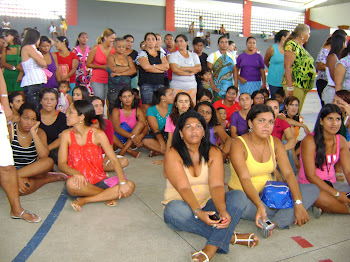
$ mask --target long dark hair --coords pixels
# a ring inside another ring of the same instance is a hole
[[[211,142],[210,144],[209,138],[210,134],[205,120],[202,115],[192,110],[189,110],[183,114],[179,117],[173,137],[172,146],[179,154],[183,161],[184,166],[188,167],[193,166],[193,162],[190,155],[187,147],[184,141],[180,136],[180,131],[182,131],[186,122],[190,118],[194,118],[198,119],[203,127],[205,136],[202,139],[199,148],[199,158],[201,163],[203,157],[206,164],[209,159],[209,151],[211,147]]]
[[[68,50],[71,51],[69,47],[69,41],[67,37],[63,36],[59,36],[58,38],[57,36],[57,40],[59,40],[59,41],[64,43]]]
[[[326,152],[324,138],[323,131],[323,127],[320,122],[324,119],[330,114],[332,113],[336,113],[342,116],[342,112],[340,108],[336,105],[332,104],[326,104],[321,110],[318,115],[316,123],[314,129],[314,139],[316,147],[316,152],[315,163],[316,167],[322,170],[323,172],[323,166],[326,160]]]
[[[11,30],[6,30],[5,35],[5,36],[9,35],[13,36],[14,40],[13,38],[13,44],[16,45],[21,45],[21,42],[20,37],[18,31],[17,31],[13,29],[9,29]],[[9,50],[10,46],[8,45],[6,49],[7,50]]]
[[[194,105],[192,100],[189,94],[188,94],[184,92],[179,92],[175,97],[171,112],[169,115],[169,116],[172,121],[174,125],[176,125],[180,115],[178,110],[177,105],[174,104],[177,103],[178,97],[181,95],[185,95],[189,97],[190,101],[190,106],[188,110],[190,110],[194,108]]]
[[[46,42],[50,44],[51,46],[51,40],[46,36],[41,36],[40,39],[39,47],[43,42]]]
[[[101,119],[97,119],[99,120],[99,125],[101,130],[105,130],[106,128],[106,122],[102,115]],[[100,97],[96,96],[91,96],[90,99],[91,103],[96,100],[100,100],[102,103],[103,105],[103,101]]]
[[[212,116],[209,122],[207,123],[208,127],[209,128],[215,126],[220,125],[218,121],[216,113],[216,109],[214,107],[211,103],[207,101],[202,101],[204,102],[201,102],[197,104],[196,105],[194,110],[197,112],[198,112],[198,110],[201,105],[205,105],[210,107],[212,111]]]
[[[346,39],[343,35],[339,34],[335,35],[333,35],[331,39],[331,48],[328,56],[332,54],[334,54],[339,58],[341,53],[343,49],[344,44],[346,40]]]
[[[274,41],[276,43],[278,43],[282,40],[280,39],[284,36],[285,37],[291,32],[287,30],[280,30],[279,32],[275,34]]]
[[[335,95],[337,96],[346,102],[346,103],[350,104],[350,91],[343,89],[345,90],[340,90],[336,91]]]
[[[79,89],[82,93],[82,99],[85,100],[90,101],[90,97],[88,89],[84,86],[83,85],[80,85],[76,86],[72,91],[72,95],[76,89]]]
[[[121,97],[122,96],[124,92],[130,91],[133,96],[134,94],[134,98],[131,106],[132,108],[133,109],[138,107],[138,100],[133,91],[131,87],[125,87],[123,88],[119,91],[118,98],[117,97],[115,107],[121,109],[123,108],[122,104]]]
[[[286,117],[286,118],[290,118],[289,117],[287,113],[287,109],[286,106],[288,106],[295,101],[297,101],[299,106],[300,106],[300,102],[298,98],[294,96],[289,96],[285,99],[284,104],[284,106],[282,112]],[[298,122],[299,122],[300,119],[299,110],[296,115],[292,117],[292,119]]]
[[[167,86],[163,86],[165,87],[160,87],[160,88],[153,92],[152,101],[152,105],[156,105],[160,103],[161,101],[161,97],[166,95],[167,90],[171,89]]]
[[[24,47],[26,45],[31,45],[36,44],[40,37],[40,33],[37,30],[33,29],[27,29],[29,30],[25,33],[24,38],[22,42],[21,47]]]
[[[96,118],[100,123],[103,122],[104,122],[103,117],[102,115],[96,115],[95,112],[94,105],[93,107],[92,103],[86,100],[78,100],[73,102],[74,107],[77,111],[78,115],[85,115],[84,122],[86,126],[91,126],[93,123]]]
[[[79,46],[80,45],[79,40],[80,37],[84,34],[89,35],[85,32],[80,32],[78,35],[78,37],[76,41],[75,46]]]

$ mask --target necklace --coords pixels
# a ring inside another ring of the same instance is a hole
[[[263,163],[263,156],[265,149],[265,140],[264,142],[264,146],[261,154],[260,152],[259,152],[255,146],[251,138],[251,136],[249,132],[248,134],[249,138],[252,145],[256,152],[258,152],[261,158],[260,164],[261,163]]]
[[[335,141],[335,137],[333,137],[333,142],[331,150],[331,154],[327,156],[326,154],[325,158],[326,166],[328,177],[328,181],[330,181],[329,173],[331,169],[332,165],[332,162],[336,160],[336,155],[332,154],[334,151]]]
[[[26,136],[22,136],[19,131],[19,128],[17,128],[17,135],[18,135],[22,138],[24,139],[28,137]]]

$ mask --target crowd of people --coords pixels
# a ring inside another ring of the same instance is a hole
[[[133,49],[134,39],[130,34],[118,39],[114,30],[107,27],[92,48],[88,47],[88,33],[80,32],[72,51],[67,37],[63,35],[54,40],[33,29],[27,29],[23,41],[15,29],[6,30],[1,55],[0,91],[1,95],[0,128],[2,150],[0,160],[0,183],[9,198],[12,218],[34,223],[41,222],[40,217],[22,208],[18,196],[30,194],[48,183],[65,180],[68,193],[76,198],[71,205],[78,213],[86,203],[105,201],[107,206],[114,206],[120,198],[130,197],[136,186],[122,171],[129,163],[126,154],[138,159],[142,147],[148,149],[150,157],[164,154],[164,160],[156,162],[163,165],[166,184],[163,204],[165,223],[174,230],[182,230],[201,235],[208,240],[205,247],[192,255],[192,261],[208,261],[217,253],[229,253],[229,244],[241,244],[251,247],[258,245],[259,239],[254,233],[238,234],[234,230],[240,219],[254,221],[264,237],[269,237],[274,228],[285,229],[294,223],[301,226],[310,220],[306,210],[311,208],[315,217],[319,218],[323,212],[350,214],[350,198],[346,195],[350,190],[349,140],[350,66],[350,42],[346,43],[346,33],[338,29],[324,44],[317,59],[318,74],[316,83],[323,106],[318,116],[312,133],[304,123],[300,114],[307,94],[313,87],[316,73],[313,59],[304,47],[310,36],[310,27],[301,23],[292,33],[284,29],[275,34],[275,44],[268,49],[264,58],[256,51],[256,39],[252,36],[247,38],[245,51],[237,57],[226,33],[218,38],[218,50],[208,56],[202,51],[207,42],[201,37],[193,37],[193,51],[189,51],[189,40],[185,34],[175,36],[168,34],[164,37],[166,48],[162,48],[162,35],[146,32],[140,53]],[[288,208],[271,208],[259,197],[266,183],[274,180],[285,181],[291,193],[293,205]],[[224,162],[230,165],[231,174],[227,192],[224,185]],[[115,171],[116,176],[108,178],[106,172]],[[306,135],[300,142],[300,127]],[[50,52],[54,44],[58,52]]]

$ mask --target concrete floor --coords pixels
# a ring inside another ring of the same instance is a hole
[[[142,150],[141,159],[131,159],[130,164],[126,171],[127,177],[136,183],[136,191],[130,198],[119,201],[116,207],[107,207],[103,202],[85,205],[80,213],[75,212],[71,205],[72,200],[66,197],[64,189],[64,182],[56,182],[47,185],[31,195],[21,197],[21,202],[24,208],[36,213],[42,217],[43,222],[36,224],[30,224],[23,221],[13,220],[9,218],[9,206],[4,191],[0,188],[0,262],[15,261],[30,261],[34,262],[49,261],[183,261],[190,261],[190,253],[200,249],[205,245],[205,238],[184,232],[175,232],[168,228],[163,221],[163,208],[161,203],[165,186],[165,180],[163,176],[162,167],[152,164],[152,160],[161,159],[161,157],[149,158],[146,150]],[[293,226],[288,230],[274,230],[272,237],[260,240],[260,245],[252,249],[242,246],[232,246],[229,254],[225,255],[217,254],[212,261],[338,261],[350,261],[350,220],[348,215],[333,215],[325,214],[316,221],[309,212],[311,221],[302,227]],[[303,112],[307,125],[312,129],[320,106],[316,93],[309,93]],[[235,231],[242,232],[259,232],[253,222],[241,221]],[[300,236],[310,242],[314,247],[302,248],[291,237]],[[229,177],[229,165],[225,164],[226,181]]]

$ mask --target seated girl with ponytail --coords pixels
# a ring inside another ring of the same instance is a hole
[[[116,205],[117,199],[128,197],[133,193],[135,186],[133,182],[126,179],[121,166],[106,135],[103,131],[92,126],[94,118],[103,122],[102,115],[96,116],[94,107],[90,102],[83,100],[77,100],[66,110],[67,121],[67,125],[73,127],[62,132],[58,163],[60,170],[69,176],[66,186],[69,193],[74,196],[83,196],[76,199],[71,205],[76,211],[80,212],[83,205],[88,203],[106,201],[106,205],[111,206]],[[102,148],[109,159],[119,179],[115,179],[113,184],[109,183],[105,181],[107,177],[103,167],[103,163]]]

